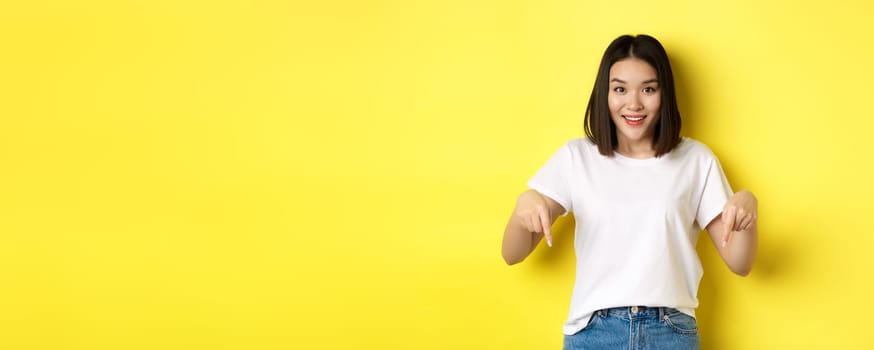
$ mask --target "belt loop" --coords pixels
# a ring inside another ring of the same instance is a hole
[[[659,307],[658,310],[659,314],[658,318],[659,320],[663,320],[666,313],[665,307]]]

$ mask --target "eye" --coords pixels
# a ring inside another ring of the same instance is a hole
[[[625,88],[620,86],[618,86],[613,88],[613,91],[619,93],[623,93],[625,92]]]
[[[654,93],[658,90],[654,87],[646,87],[642,90],[646,93]]]

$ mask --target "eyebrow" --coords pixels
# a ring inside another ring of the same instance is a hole
[[[617,78],[613,78],[609,81],[612,82],[617,82],[623,84],[627,83],[627,82]],[[641,84],[655,83],[658,83],[658,79],[650,79],[645,81]]]

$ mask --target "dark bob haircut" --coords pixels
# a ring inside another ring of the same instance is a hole
[[[605,156],[613,156],[618,144],[616,127],[611,118],[608,102],[610,70],[614,63],[629,58],[637,58],[649,63],[657,73],[661,101],[658,120],[654,128],[653,147],[657,157],[667,154],[677,146],[680,142],[681,117],[677,105],[673,75],[667,54],[663,47],[657,39],[647,35],[640,35],[634,36],[624,35],[617,38],[608,46],[601,60],[594,86],[586,111],[584,125],[586,136],[597,145],[600,153]]]

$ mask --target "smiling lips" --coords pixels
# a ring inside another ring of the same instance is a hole
[[[647,116],[645,115],[622,115],[626,122],[629,126],[637,126],[642,125],[644,120]]]

